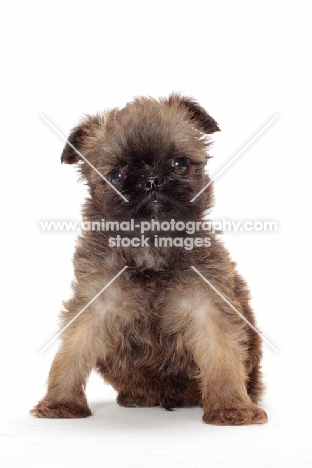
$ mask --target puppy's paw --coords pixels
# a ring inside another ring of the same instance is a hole
[[[92,415],[91,411],[88,407],[80,406],[75,403],[65,402],[53,402],[45,400],[41,400],[30,412],[30,414],[39,418],[83,418]]]
[[[268,419],[266,412],[262,409],[255,406],[244,406],[240,407],[225,408],[215,409],[209,412],[205,412],[203,416],[203,421],[208,424],[225,425],[238,425],[261,424],[266,423]]]

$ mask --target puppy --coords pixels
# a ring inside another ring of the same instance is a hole
[[[88,185],[90,194],[83,208],[83,221],[98,227],[109,221],[107,229],[86,229],[80,237],[74,258],[75,276],[72,298],[66,302],[61,317],[61,329],[69,324],[61,335],[61,344],[50,371],[46,396],[30,412],[37,417],[58,418],[78,418],[92,415],[85,396],[86,381],[92,369],[96,369],[118,392],[117,403],[127,407],[144,407],[159,406],[168,410],[178,407],[203,406],[203,422],[220,425],[237,425],[267,422],[267,414],[256,405],[263,391],[260,369],[261,337],[228,305],[228,301],[255,327],[255,317],[250,307],[248,289],[222,244],[214,234],[202,228],[203,216],[212,205],[213,199],[211,183],[195,200],[190,202],[210,180],[204,169],[208,157],[209,135],[219,130],[217,123],[195,100],[172,93],[168,99],[136,98],[120,110],[116,108],[106,113],[88,117],[72,131],[62,154],[61,161],[67,164],[77,164],[81,177]],[[154,222],[153,228],[143,234],[140,226]],[[191,236],[182,226],[196,226]],[[201,273],[215,288],[204,282],[197,272]],[[165,236],[166,242],[159,242]]]

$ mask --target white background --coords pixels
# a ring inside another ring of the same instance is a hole
[[[2,10],[1,27],[1,238],[2,302],[1,329],[1,466],[46,467],[213,467],[307,467],[312,465],[310,376],[311,336],[310,162],[311,158],[311,22],[308,1],[190,1],[141,2],[132,0],[92,2],[57,1],[49,2],[12,2]],[[269,414],[269,423],[263,426],[217,427],[201,423],[202,409],[182,409],[170,413],[160,409],[129,409],[117,407],[114,391],[93,374],[86,393],[94,416],[80,420],[39,420],[28,416],[28,411],[42,396],[50,365],[58,346],[55,341],[41,356],[38,351],[55,335],[61,302],[69,296],[72,276],[71,258],[77,233],[45,233],[40,230],[40,220],[79,220],[85,189],[76,182],[75,168],[59,164],[63,142],[38,115],[44,114],[66,135],[83,114],[123,105],[136,95],[166,96],[174,90],[196,98],[218,122],[223,132],[215,135],[209,169],[212,177],[277,113],[278,119],[215,182],[216,206],[211,216],[236,220],[277,220],[277,233],[224,233],[224,241],[251,288],[258,323],[264,334],[279,350],[278,355],[265,344],[263,366],[267,390],[262,405]]]

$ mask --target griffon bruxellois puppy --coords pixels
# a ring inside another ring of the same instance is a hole
[[[74,258],[75,276],[72,298],[65,303],[61,328],[77,317],[62,333],[60,347],[51,367],[46,395],[30,412],[37,417],[58,418],[78,418],[92,415],[85,396],[86,381],[92,369],[96,369],[118,392],[117,403],[127,407],[160,406],[169,410],[176,407],[203,406],[203,422],[221,425],[232,425],[262,423],[267,422],[267,414],[256,405],[263,391],[260,369],[261,338],[196,272],[200,273],[255,327],[255,319],[249,304],[249,293],[245,282],[238,274],[226,250],[213,232],[209,232],[209,241],[201,223],[205,212],[213,205],[211,184],[195,200],[190,202],[210,180],[204,169],[208,158],[209,135],[219,130],[216,122],[195,100],[172,93],[168,99],[136,98],[120,110],[116,108],[106,113],[88,117],[72,131],[61,157],[63,163],[76,164],[84,181],[89,185],[89,196],[83,208],[83,221],[97,225],[110,220],[109,229],[87,229],[80,236]],[[140,223],[152,223],[157,227],[143,239]],[[184,226],[196,226],[190,237]],[[127,267],[109,286],[104,288],[126,265]],[[156,229],[159,225],[167,227],[165,233]],[[108,180],[115,190],[103,179],[102,175]]]

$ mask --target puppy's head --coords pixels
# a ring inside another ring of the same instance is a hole
[[[212,189],[211,184],[192,204],[191,199],[210,181],[204,170],[207,158],[208,135],[219,130],[217,123],[206,111],[193,100],[173,93],[168,99],[137,98],[120,110],[113,109],[105,114],[98,114],[93,117],[89,116],[78,126],[74,128],[68,139],[70,144],[66,144],[61,157],[62,162],[70,164],[78,163],[82,178],[87,181],[90,191],[90,198],[87,202],[84,215],[91,220],[102,218],[119,221],[134,219],[143,220],[155,219],[164,220],[171,219],[188,220],[201,219],[203,212],[212,205]]]

